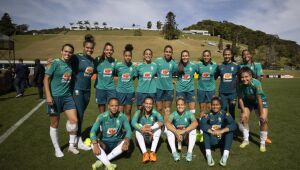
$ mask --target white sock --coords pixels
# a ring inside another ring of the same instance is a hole
[[[161,129],[158,129],[154,131],[153,136],[153,140],[151,146],[151,150],[152,152],[156,152],[156,150],[160,137],[161,133]]]
[[[140,147],[141,150],[143,154],[147,152],[145,144],[145,140],[143,135],[138,131],[136,131],[136,138]]]
[[[266,131],[260,131],[260,138],[261,142],[259,143],[264,144],[265,144],[265,140],[266,142],[268,132]]]
[[[249,130],[245,128],[243,130],[243,140],[245,141],[249,141]]]
[[[105,151],[101,148],[100,147],[101,153],[100,155],[96,155],[97,158],[106,166],[110,165],[111,164],[105,152]]]
[[[196,110],[194,109],[193,109],[189,111],[193,114],[195,114]]]
[[[122,147],[124,143],[124,141],[123,141],[113,149],[108,155],[108,157],[107,155],[108,160],[112,160],[113,159],[119,155],[123,152]]]
[[[224,150],[223,155],[223,156],[227,156],[228,158],[229,154],[229,150]]]
[[[54,128],[50,126],[50,137],[55,150],[60,150],[60,148],[58,140],[58,129],[56,128]]]
[[[174,133],[168,130],[165,131],[165,132],[167,135],[168,142],[171,149],[172,153],[177,152],[175,145],[175,135],[173,134]]]
[[[206,155],[211,155],[211,149],[205,149]]]
[[[188,152],[191,153],[193,152],[193,150],[196,140],[196,129],[195,129],[189,132],[189,141],[188,148]]]
[[[244,125],[240,122],[239,121],[238,126],[240,131],[243,132],[244,128],[245,129]]]
[[[76,141],[77,141],[76,138],[77,138],[76,135],[71,135],[70,133],[69,138],[69,147],[75,147]]]

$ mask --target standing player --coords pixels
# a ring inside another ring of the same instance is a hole
[[[79,53],[72,56],[71,63],[73,72],[72,87],[73,98],[75,102],[77,110],[78,126],[77,136],[78,148],[84,150],[90,150],[91,148],[83,144],[82,137],[81,138],[82,132],[82,126],[84,113],[88,105],[90,100],[91,82],[91,76],[93,75],[94,71],[94,60],[91,55],[93,54],[95,44],[93,35],[87,34],[83,43],[83,53]]]
[[[221,110],[221,102],[219,98],[217,97],[213,97],[211,101],[211,111],[206,114],[201,120],[200,127],[204,132],[204,142],[207,161],[208,165],[213,167],[215,163],[212,157],[211,152],[211,147],[219,145],[222,150],[223,154],[221,159],[220,160],[220,165],[225,166],[226,166],[228,157],[229,157],[229,153],[233,139],[233,134],[236,128],[236,126],[235,122],[229,113],[227,113]]]
[[[157,158],[156,153],[156,148],[158,144],[161,133],[161,127],[163,124],[163,119],[160,113],[153,109],[154,101],[152,97],[146,97],[144,100],[143,105],[141,109],[136,111],[133,118],[131,123],[132,125],[136,130],[136,138],[143,154],[143,160],[142,158],[143,163],[147,163],[148,161],[155,162],[156,162]],[[147,152],[146,146],[145,143],[150,144],[151,144],[151,152]]]
[[[102,113],[105,111],[105,107],[107,102],[108,102],[109,98],[116,97],[116,93],[114,81],[115,61],[115,60],[112,56],[114,52],[114,49],[112,44],[108,42],[104,45],[104,47],[103,52],[101,56],[96,58],[96,62],[97,78],[95,83],[96,91],[96,102],[98,105],[99,112]]]
[[[238,99],[240,108],[242,113],[241,114],[241,122],[243,126],[243,136],[244,140],[240,146],[241,148],[245,148],[249,143],[249,117],[252,110],[256,110],[255,111],[258,116],[260,120],[260,149],[261,153],[266,151],[265,142],[267,138],[268,132],[267,133],[268,127],[267,121],[268,113],[268,107],[265,94],[264,93],[262,89],[260,81],[257,80],[252,77],[252,72],[250,68],[248,67],[242,67],[239,74],[239,79],[240,83],[238,87]]]
[[[228,109],[229,111],[234,120],[235,118],[235,110],[237,94],[236,91],[237,77],[240,67],[234,62],[234,58],[233,58],[231,49],[226,48],[223,52],[223,56],[224,60],[220,65],[218,65],[215,77],[216,79],[219,75],[220,77],[219,95],[221,99],[221,106],[223,111],[227,112]]]
[[[245,66],[249,67],[252,70],[253,74],[253,78],[254,78],[261,81],[263,74],[262,66],[261,63],[259,63],[253,62],[253,59],[251,54],[249,50],[246,49],[242,51],[242,55],[243,63],[239,65],[241,66],[239,67],[247,67]]]
[[[136,68],[131,61],[132,59],[132,53],[133,47],[131,44],[127,44],[123,53],[124,61],[122,62],[118,62],[116,66],[116,74],[118,77],[118,84],[116,89],[117,93],[117,96],[120,102],[119,111],[125,113],[127,117],[129,122],[130,122],[131,118],[131,114],[132,104],[135,96],[134,91],[134,80],[136,77]]]
[[[47,110],[50,117],[50,134],[51,140],[55,149],[55,157],[63,157],[64,155],[60,148],[58,140],[58,128],[60,117],[60,112],[65,112],[68,119],[66,126],[66,128],[69,133],[69,147],[68,151],[78,155],[79,151],[75,147],[76,139],[76,135],[78,127],[77,122],[76,107],[73,99],[71,94],[70,83],[72,72],[72,70],[69,62],[72,55],[74,51],[74,47],[70,44],[63,44],[61,51],[61,59],[55,59],[46,71],[44,79],[45,92],[47,105]]]
[[[163,109],[170,108],[172,104],[174,94],[173,79],[173,75],[176,71],[176,62],[172,59],[173,50],[172,46],[168,45],[164,47],[164,57],[160,57],[156,59],[155,63],[156,63],[158,68],[157,75],[157,91],[156,100],[157,98],[156,105],[157,111],[162,114],[163,110]]]
[[[157,89],[156,86],[156,79],[154,78],[157,73],[157,64],[155,64],[152,60],[153,53],[151,49],[145,49],[143,53],[144,61],[144,62],[138,65],[137,70],[138,85],[137,90],[137,107],[139,110],[142,106],[145,97],[150,96],[155,100],[156,96]]]
[[[178,97],[180,98],[177,98],[176,103],[177,110],[170,114],[168,118],[169,120],[165,123],[166,127],[165,132],[167,135],[168,142],[172,152],[173,158],[176,162],[180,160],[180,156],[175,146],[175,139],[177,140],[179,149],[181,149],[181,143],[183,142],[188,144],[188,150],[186,156],[186,161],[190,162],[191,160],[192,162],[192,153],[196,140],[196,129],[198,125],[198,123],[194,115],[194,114],[189,111],[185,110],[185,101],[182,97]]]
[[[212,98],[215,94],[215,88],[216,88],[214,75],[215,75],[217,67],[217,64],[211,60],[211,54],[210,50],[204,50],[202,56],[202,58],[198,66],[198,72],[199,76],[197,94],[197,100],[199,104],[200,110],[200,117],[202,117],[205,113],[211,109],[211,105],[210,103]]]
[[[131,133],[131,128],[126,116],[122,113],[118,111],[119,109],[119,102],[117,98],[111,97],[108,102],[108,111],[99,114],[96,121],[93,125],[90,133],[90,137],[92,141],[92,148],[93,152],[100,161],[96,161],[93,165],[93,169],[100,167],[104,164],[108,170],[114,170],[116,167],[116,165],[111,163],[110,161],[119,155],[123,152],[128,150],[132,132]],[[96,134],[99,129],[101,130],[101,134],[102,138],[101,141],[97,141],[97,137]],[[127,132],[124,135],[124,129]]]
[[[177,76],[178,76],[176,84],[176,98],[180,97],[184,98],[185,102],[188,103],[189,109],[191,113],[195,114],[196,110],[195,109],[195,103],[194,84],[194,75],[197,71],[197,65],[189,61],[190,56],[189,55],[189,51],[185,50],[184,49],[181,53],[181,58],[179,63],[178,64]]]

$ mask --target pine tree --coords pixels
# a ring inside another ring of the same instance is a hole
[[[180,34],[180,32],[177,28],[177,23],[176,25],[175,17],[176,17],[173,12],[168,12],[168,14],[166,16],[166,21],[163,28],[163,32],[164,38],[169,40],[178,39]]]
[[[147,23],[147,28],[150,29],[152,28],[152,23],[153,22],[149,21]]]
[[[223,49],[223,40],[220,36],[218,47],[219,51],[222,51]]]
[[[0,33],[10,36],[14,34],[13,33],[15,32],[15,25],[13,24],[11,19],[8,13],[4,13],[4,14],[1,19],[0,22]]]
[[[158,30],[160,30],[162,26],[162,25],[161,21],[157,21],[157,24],[156,25]]]

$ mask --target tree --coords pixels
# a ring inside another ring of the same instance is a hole
[[[99,27],[99,23],[96,21],[95,23],[94,21],[94,26],[97,31],[99,29],[98,25]]]
[[[84,24],[87,30],[91,29],[90,28],[90,23],[87,19],[86,21],[85,19]]]
[[[25,24],[20,24],[22,25],[17,25],[16,28],[16,34],[21,34],[28,31],[29,25]]]
[[[78,25],[80,29],[81,29],[85,28],[83,26],[83,21],[78,21],[76,24]]]
[[[133,23],[132,26],[134,29],[136,25]]]
[[[107,25],[107,24],[108,23],[104,22],[102,24],[104,28],[105,30]]]
[[[162,26],[162,25],[161,21],[157,21],[156,25],[158,30],[160,30]]]
[[[1,19],[0,22],[0,32],[8,36],[10,36],[14,34],[15,30],[15,26],[12,22],[12,21],[8,13],[4,13],[4,14]]]
[[[147,28],[150,29],[152,28],[152,23],[153,22],[149,21],[147,23]]]
[[[175,19],[176,16],[172,13],[174,12],[168,12],[166,16],[166,20],[163,28],[163,32],[164,38],[169,40],[178,39],[179,35],[180,35],[180,31],[177,29],[177,25]]]
[[[219,52],[220,51],[224,50],[223,49],[223,39],[220,37],[218,45]]]

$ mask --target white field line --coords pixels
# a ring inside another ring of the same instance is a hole
[[[0,144],[6,140],[9,136],[10,135],[25,121],[37,110],[45,103],[45,100],[42,101],[34,108],[24,116],[17,122],[7,130],[4,134],[0,136]]]

